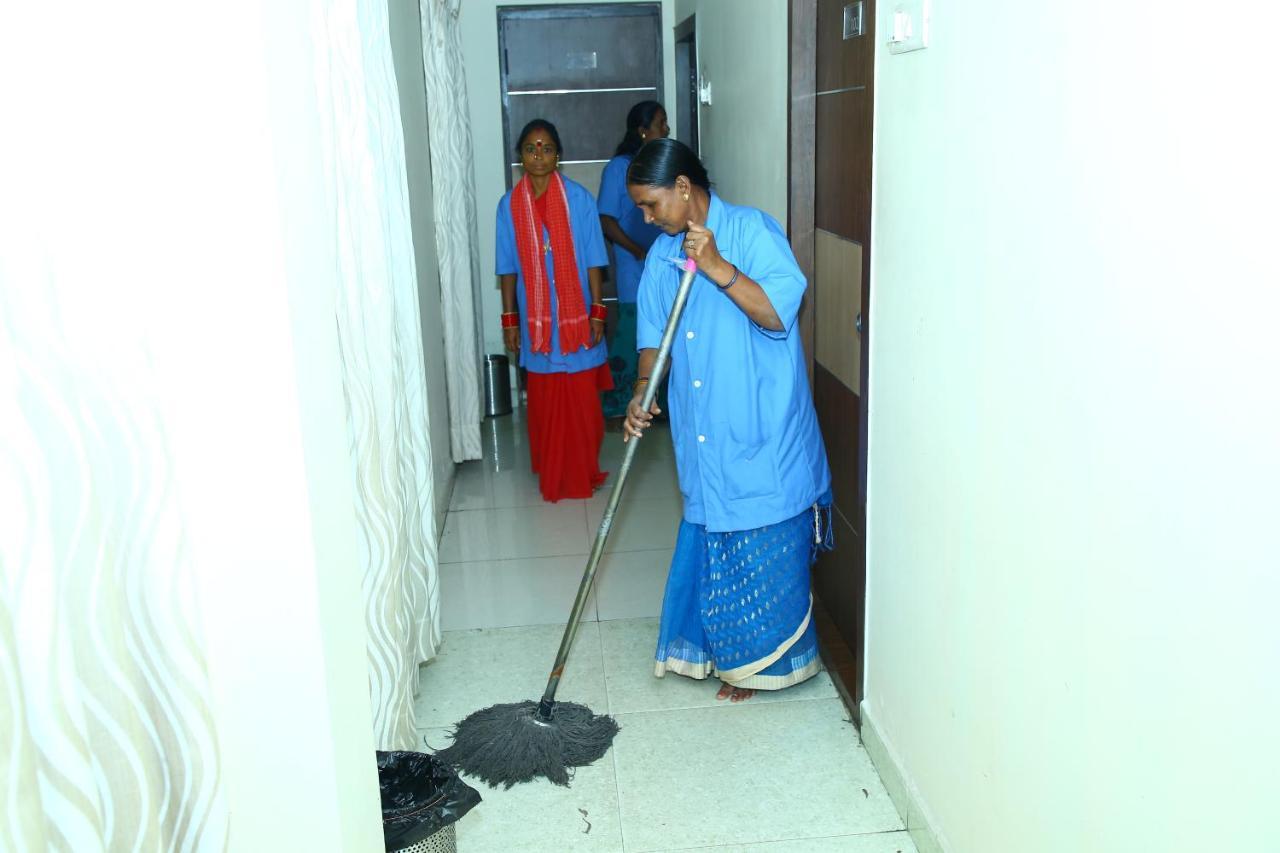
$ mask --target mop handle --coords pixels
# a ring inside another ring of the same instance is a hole
[[[621,467],[615,480],[591,550],[590,554],[549,679],[538,709],[539,716],[544,720],[550,720],[555,695],[571,647],[577,632],[580,617],[590,590],[639,441],[637,437],[632,437],[627,443]],[[682,265],[684,272],[669,315],[642,401],[642,410],[649,411],[654,401],[662,377],[667,367],[676,330],[697,273],[697,265],[693,259],[685,259]]]

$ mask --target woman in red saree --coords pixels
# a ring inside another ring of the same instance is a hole
[[[537,118],[522,130],[517,148],[524,171],[523,177],[500,201],[497,208],[496,269],[502,286],[504,346],[518,355],[528,377],[528,425],[532,462],[544,500],[554,502],[564,498],[588,498],[608,475],[599,469],[598,457],[605,429],[599,393],[613,388],[604,341],[605,308],[601,300],[601,269],[609,264],[595,201],[590,191],[557,172],[562,146],[554,125]]]

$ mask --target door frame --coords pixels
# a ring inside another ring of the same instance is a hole
[[[806,291],[798,323],[804,345],[811,387],[816,392],[815,378],[817,191],[817,98],[819,0],[789,0],[788,42],[789,92],[788,127],[788,225],[790,241],[801,270],[812,285]],[[859,533],[852,570],[862,575],[856,581],[857,642],[851,645],[842,636],[815,592],[814,612],[824,660],[856,726],[860,724],[860,704],[864,695],[865,674],[866,576],[866,542],[869,328],[866,316],[869,310],[871,209],[866,212],[867,234],[862,246],[859,389],[856,464],[856,518],[846,519]],[[868,40],[874,51],[874,0],[865,0],[867,8]],[[852,685],[840,676],[852,667]],[[874,69],[866,87],[874,89]]]
[[[688,147],[701,157],[699,132],[700,106],[698,87],[699,71],[696,30],[696,14],[691,14],[673,28],[674,45],[677,56],[677,71],[679,67],[679,53],[681,44],[688,43],[690,72],[689,79],[676,81],[677,89],[688,85],[689,111],[677,115],[677,128],[678,134],[688,133]],[[685,127],[686,120],[690,121],[690,126]],[[677,106],[680,100],[677,93]]]

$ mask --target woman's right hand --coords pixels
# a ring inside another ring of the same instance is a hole
[[[655,400],[647,413],[642,407],[643,399],[643,392],[635,395],[628,405],[626,416],[626,424],[622,434],[624,443],[633,437],[638,438],[642,437],[642,431],[650,425],[653,415],[662,413]]]
[[[504,346],[506,350],[514,353],[519,351],[520,345],[520,331],[518,327],[503,328]]]

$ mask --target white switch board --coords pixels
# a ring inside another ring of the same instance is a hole
[[[929,37],[931,6],[931,0],[902,0],[893,4],[886,22],[889,37],[888,48],[890,53],[897,54],[923,49],[929,47]]]

